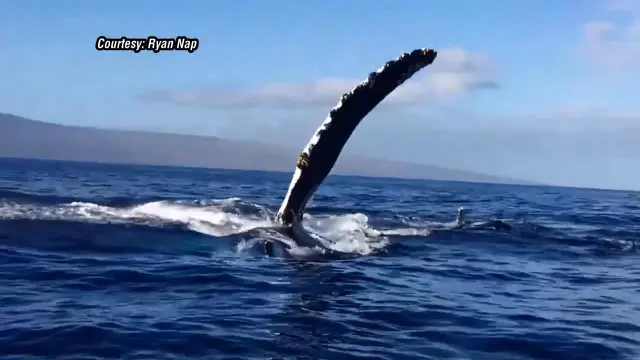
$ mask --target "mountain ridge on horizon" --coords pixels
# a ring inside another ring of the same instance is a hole
[[[124,164],[197,167],[242,170],[255,170],[292,172],[299,149],[295,149],[247,140],[235,140],[212,136],[177,134],[144,130],[129,130],[58,124],[24,117],[7,113],[0,113],[0,157]],[[495,176],[469,171],[369,157],[347,153],[341,156],[331,174],[377,177],[462,181],[486,183],[540,185],[534,182]]]

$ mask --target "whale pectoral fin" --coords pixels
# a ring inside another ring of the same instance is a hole
[[[287,225],[290,225],[301,222],[302,219],[300,215],[295,214],[294,210],[293,209],[289,209],[286,211],[282,212],[279,217],[280,222]]]
[[[297,159],[296,168],[287,192],[276,217],[282,221],[287,217],[289,211],[295,212],[294,218],[300,216],[308,201],[319,186],[330,173],[347,141],[363,118],[391,93],[421,69],[431,64],[437,58],[437,51],[430,49],[418,49],[410,52],[401,54],[398,58],[387,62],[375,72],[369,73],[366,79],[350,91],[342,95],[338,104],[330,111],[328,116],[316,131]],[[284,221],[285,225],[292,223]]]

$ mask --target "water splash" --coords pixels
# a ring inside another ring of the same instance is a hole
[[[179,224],[190,230],[217,238],[243,234],[250,234],[249,239],[244,239],[237,246],[238,252],[255,246],[262,240],[272,240],[285,244],[293,255],[302,257],[319,253],[323,249],[308,249],[299,247],[295,242],[274,229],[280,226],[273,221],[274,213],[264,206],[247,202],[237,198],[224,199],[200,200],[155,201],[128,207],[115,207],[86,202],[73,202],[65,204],[49,206],[5,202],[0,204],[0,219],[58,220],[103,223],[128,223],[151,226],[160,226]],[[367,255],[384,248],[389,242],[381,233],[368,225],[368,217],[362,213],[342,215],[317,216],[305,215],[304,225],[309,234],[317,239],[328,249],[344,253]]]

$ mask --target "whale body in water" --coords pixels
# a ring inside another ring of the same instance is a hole
[[[437,56],[437,52],[432,49],[417,49],[410,52],[403,53],[397,58],[389,61],[376,71],[370,73],[366,79],[349,92],[344,94],[336,106],[330,112],[298,157],[294,173],[285,197],[276,215],[276,220],[282,227],[282,232],[295,241],[298,245],[311,247],[318,246],[322,247],[318,240],[305,231],[301,225],[304,209],[310,199],[319,186],[329,174],[337,160],[343,148],[355,129],[364,117],[372,110],[388,95],[423,68],[433,63]]]

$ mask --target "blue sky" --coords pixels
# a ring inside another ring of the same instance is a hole
[[[201,134],[274,143],[300,149],[342,93],[386,61],[414,48],[430,47],[439,50],[439,58],[390,97],[358,129],[345,151],[566,185],[613,188],[640,189],[640,37],[640,7],[633,1],[593,0],[556,1],[388,0],[260,1],[111,1],[107,2],[7,0],[0,3],[0,111],[56,123]],[[97,36],[172,37],[183,35],[201,39],[196,53],[178,52],[144,53],[95,51],[94,44]]]

